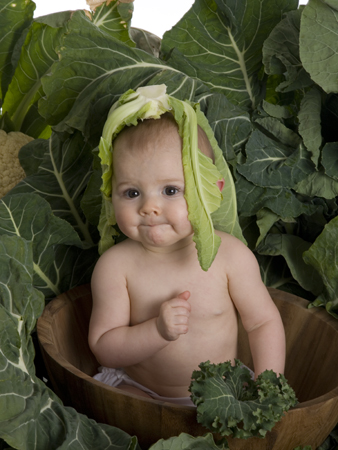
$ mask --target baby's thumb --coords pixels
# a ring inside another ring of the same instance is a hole
[[[181,299],[188,300],[190,296],[190,292],[189,291],[185,291],[181,293],[177,296],[177,297]]]

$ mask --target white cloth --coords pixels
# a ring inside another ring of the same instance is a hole
[[[126,385],[133,386],[143,391],[156,400],[182,405],[191,406],[195,406],[190,397],[180,397],[176,398],[170,397],[164,397],[157,394],[153,391],[146,387],[135,381],[127,375],[123,369],[116,368],[118,369],[103,367],[99,367],[99,373],[94,376],[93,378],[105,384],[109,385],[113,387],[117,387],[122,383]]]

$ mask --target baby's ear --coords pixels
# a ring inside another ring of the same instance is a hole
[[[225,181],[223,177],[222,180],[218,180],[216,183],[216,184],[218,187],[221,193],[224,187],[225,183]]]

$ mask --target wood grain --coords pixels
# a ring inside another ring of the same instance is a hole
[[[145,398],[110,387],[92,379],[99,365],[89,348],[87,340],[92,301],[89,284],[72,289],[49,302],[38,322],[37,332],[44,359],[53,389],[66,405],[72,406],[79,412],[85,414],[99,422],[110,424],[138,437],[141,446],[145,450],[158,439],[179,435],[182,431],[196,436],[205,434],[207,430],[197,423],[195,407],[181,406]],[[312,445],[313,450],[322,443],[338,421],[338,322],[321,309],[307,309],[308,302],[296,296],[273,289],[268,289],[282,316],[287,338],[286,377],[295,391],[300,403],[293,409],[287,412],[283,418],[264,439],[254,438],[243,440],[227,438],[231,450],[292,450],[298,446]],[[246,334],[240,324],[239,341],[239,358],[252,369],[252,362]]]

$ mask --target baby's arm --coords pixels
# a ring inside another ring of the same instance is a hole
[[[89,344],[99,363],[107,367],[125,367],[136,364],[150,357],[168,345],[172,341],[178,339],[181,334],[188,333],[188,321],[190,310],[190,305],[187,301],[190,295],[187,290],[174,298],[162,303],[159,315],[136,325],[130,327],[130,301],[127,288],[126,277],[123,270],[124,264],[114,256],[113,250],[102,255],[93,272],[92,281],[93,308],[90,322],[89,337]]]
[[[285,358],[285,336],[283,324],[278,310],[271,298],[261,279],[259,267],[256,259],[253,253],[245,246],[240,242],[236,240],[232,245],[231,250],[228,255],[232,264],[228,274],[229,280],[229,289],[230,295],[241,317],[242,322],[245,329],[248,334],[250,347],[254,363],[255,379],[262,372],[267,369],[271,369],[279,374],[284,372]]]

